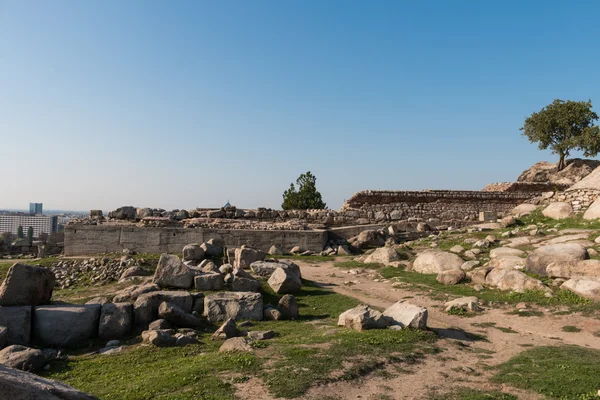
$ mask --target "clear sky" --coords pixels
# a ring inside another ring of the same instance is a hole
[[[0,208],[26,208],[29,202],[43,202],[45,208],[110,210],[122,205],[174,208],[215,207],[229,201],[239,207],[280,207],[282,193],[301,173],[311,170],[317,177],[317,185],[329,207],[336,209],[355,192],[366,189],[480,189],[490,182],[515,180],[522,171],[538,160],[557,160],[519,135],[525,117],[556,99],[592,100],[600,112],[599,1],[275,1],[91,1],[0,0],[0,153],[3,166],[0,181]]]

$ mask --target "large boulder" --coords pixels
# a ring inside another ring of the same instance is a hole
[[[100,305],[52,305],[50,306],[39,306],[34,308],[34,338],[37,342],[48,346],[62,348],[83,346],[88,344],[91,339],[97,337],[101,307]]]
[[[119,279],[120,282],[123,281],[128,278],[136,277],[140,277],[152,275],[153,274],[149,271],[145,269],[140,266],[131,266],[122,273]]]
[[[377,249],[372,253],[365,258],[364,261],[366,263],[377,263],[387,265],[392,262],[401,260],[397,251],[392,247],[383,247]]]
[[[176,305],[166,302],[162,302],[158,310],[158,316],[162,319],[164,319],[168,321],[178,328],[198,328],[201,324],[201,320],[190,313],[185,312],[185,311]]]
[[[172,334],[172,330],[146,330],[141,333],[143,342],[151,344],[158,347],[168,347],[176,345],[176,338]]]
[[[517,270],[509,268],[494,268],[486,275],[486,284],[504,291],[512,291],[520,293],[524,293],[526,291],[541,291],[550,293],[552,291],[539,280],[531,277]]]
[[[18,400],[99,400],[95,397],[87,394],[59,382],[43,378],[33,374],[0,365],[0,393],[3,399]]]
[[[261,251],[249,248],[243,248],[236,248],[234,255],[234,267],[241,269],[246,269],[250,267],[250,265],[256,261],[261,261],[265,259],[266,254]]]
[[[515,256],[519,257],[525,255],[525,252],[521,250],[513,248],[507,247],[500,247],[490,250],[489,257],[492,258],[511,256]]]
[[[567,262],[555,262],[548,265],[546,269],[547,276],[558,278],[564,278],[568,279],[573,278],[581,278],[600,281],[600,260],[592,259],[588,260]]]
[[[201,248],[203,249],[204,253],[205,256],[210,258],[215,257],[221,257],[223,254],[223,247],[212,243],[209,241],[210,242],[205,242],[201,244]]]
[[[14,306],[10,307],[0,307],[0,326],[3,326],[7,328],[6,337],[6,344],[13,344],[28,345],[30,341],[31,328],[33,312],[31,306]]]
[[[561,262],[578,261],[590,258],[589,257],[587,250],[579,244],[573,243],[560,243],[562,244],[547,245],[537,249],[528,255],[525,266],[527,271],[535,273],[544,276],[547,274],[546,269],[548,265],[554,262]]]
[[[4,365],[7,367],[19,369],[25,371],[36,372],[42,370],[48,361],[47,355],[41,350],[27,347],[20,345],[11,345],[0,351],[0,364]]]
[[[511,211],[511,215],[513,215],[517,217],[521,217],[529,215],[536,211],[537,208],[538,207],[532,204],[521,204],[517,206]]]
[[[573,210],[572,206],[568,203],[562,202],[554,202],[547,206],[541,213],[546,217],[557,220],[568,218],[573,215]]]
[[[263,320],[263,299],[261,293],[241,292],[222,292],[205,296],[204,304],[204,314],[209,322],[225,321],[230,318],[237,320]]]
[[[383,315],[391,320],[395,324],[399,324],[404,327],[409,327],[417,329],[426,329],[427,326],[428,312],[426,308],[411,304],[406,302],[398,301],[384,311]]]
[[[364,249],[372,247],[380,247],[385,245],[385,237],[379,231],[373,230],[364,230],[354,237],[349,239],[349,243],[354,247],[361,249]]]
[[[164,253],[160,257],[153,281],[154,283],[163,288],[176,288],[189,289],[192,285],[194,275],[187,266],[183,264],[177,256]]]
[[[600,282],[593,280],[584,279],[578,278],[574,278],[566,281],[561,285],[561,289],[568,290],[582,297],[590,299],[596,301],[600,301]]]
[[[354,308],[343,312],[339,317],[338,322],[338,326],[344,326],[359,331],[371,329],[382,329],[387,327],[389,323],[382,313],[373,309],[369,305],[361,304]]]
[[[158,318],[158,309],[163,301],[174,304],[186,312],[191,313],[193,305],[193,297],[187,291],[158,291],[144,294],[138,297],[138,298],[134,304],[134,323],[137,328],[145,329],[150,323]]]
[[[183,261],[202,261],[205,256],[205,252],[203,248],[198,244],[187,244],[183,249],[182,255],[183,257]]]
[[[28,305],[35,306],[49,303],[53,292],[55,281],[55,276],[49,269],[37,266],[33,266],[17,263],[11,266],[3,283],[0,287],[0,306],[11,306]]]
[[[136,208],[132,206],[124,206],[108,213],[109,218],[111,218],[119,220],[135,220],[137,215]]]
[[[466,276],[465,272],[461,269],[451,269],[449,270],[442,271],[437,275],[436,280],[443,285],[455,285],[462,281]]]
[[[119,339],[126,335],[131,330],[133,323],[133,306],[129,303],[109,303],[102,305],[100,316],[98,333],[101,340],[110,340]]]
[[[476,284],[482,285],[486,283],[486,278],[489,271],[493,269],[493,268],[486,266],[482,266],[484,267],[479,267],[475,268],[467,273],[468,278],[471,280],[471,283]]]
[[[436,250],[427,250],[418,256],[413,263],[413,271],[426,274],[437,274],[440,272],[451,269],[459,269],[464,262],[458,255],[448,252]]]
[[[299,292],[301,289],[301,282],[300,278],[289,269],[277,268],[268,280],[268,285],[272,288],[274,292],[278,294],[295,293]]]
[[[599,198],[592,203],[584,213],[583,215],[583,219],[588,220],[592,220],[600,218],[600,198]]]
[[[259,261],[253,262],[250,266],[251,271],[256,275],[268,279],[272,275],[274,271],[278,268],[288,269],[300,278],[301,278],[301,272],[299,266],[290,260],[282,260],[277,262],[271,261]]]
[[[258,292],[262,286],[262,283],[247,272],[243,270],[238,268],[234,268],[232,272],[225,277],[225,282],[228,283],[230,290],[240,292]]]

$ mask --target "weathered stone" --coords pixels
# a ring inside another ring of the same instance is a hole
[[[360,249],[365,249],[371,247],[382,247],[385,243],[385,238],[378,231],[374,230],[366,230],[361,232],[357,236],[350,239],[349,243],[353,246]]]
[[[492,258],[510,256],[524,256],[525,252],[521,250],[513,248],[507,247],[500,247],[491,250],[489,255],[491,259]]]
[[[452,270],[447,270],[439,272],[436,278],[439,283],[446,285],[453,285],[457,284],[463,280],[466,276],[465,272],[461,269],[450,269]]]
[[[29,345],[30,340],[32,317],[32,306],[14,306],[12,307],[0,307],[0,326],[7,327],[6,338],[6,344],[10,345],[12,344]]]
[[[387,265],[392,262],[401,260],[398,252],[394,248],[390,247],[383,247],[375,250],[369,255],[365,258],[364,263],[378,263],[382,264]]]
[[[192,286],[193,280],[193,275],[189,268],[181,262],[181,261],[176,255],[170,255],[165,253],[161,255],[154,277],[153,282],[159,286],[165,288],[179,288],[188,289]]]
[[[283,317],[280,311],[271,305],[270,304],[264,307],[263,316],[265,320],[279,320],[283,318]]]
[[[0,287],[0,306],[22,306],[29,305],[33,306],[50,303],[55,281],[55,276],[49,269],[37,266],[33,266],[16,263],[9,268],[6,278]]]
[[[287,262],[260,261],[253,262],[250,266],[251,271],[256,275],[265,278],[269,278],[273,273],[278,268],[288,269],[300,278],[301,278],[301,274],[300,269],[298,265],[288,260],[284,260]]]
[[[600,282],[593,280],[578,278],[574,278],[566,281],[561,285],[561,289],[568,290],[582,297],[590,299],[596,301],[600,301]]]
[[[413,271],[426,274],[432,274],[451,269],[460,269],[460,268],[464,261],[460,257],[455,254],[437,250],[427,250],[418,256],[413,263]]]
[[[583,219],[588,220],[593,220],[599,218],[600,218],[600,198],[598,198],[590,205],[583,215]]]
[[[374,310],[367,305],[361,304],[354,308],[343,312],[339,317],[338,322],[338,326],[344,326],[359,331],[370,329],[381,329],[386,328],[389,324],[388,320],[378,311]]]
[[[567,203],[561,202],[554,202],[547,206],[542,212],[543,215],[549,218],[557,220],[564,219],[569,217],[573,215],[573,209],[571,205]]]
[[[233,272],[234,268],[231,264],[224,264],[219,267],[219,272],[224,275],[225,275],[229,274]]]
[[[208,260],[201,261],[203,262],[199,265],[199,268],[201,268],[202,272],[207,273],[211,272],[220,273],[219,267],[211,260],[206,259]]]
[[[464,297],[452,300],[444,304],[446,313],[454,309],[461,309],[467,311],[478,311],[482,309],[479,306],[479,299],[473,295],[468,297]]]
[[[272,339],[275,335],[275,332],[271,330],[267,331],[249,331],[247,336],[250,340],[257,341]]]
[[[224,276],[219,273],[204,273],[194,277],[194,286],[196,290],[203,290],[214,291],[221,290],[224,285]]]
[[[472,283],[482,285],[486,283],[486,277],[489,272],[492,268],[490,267],[484,266],[486,267],[479,267],[475,268],[467,274]]]
[[[235,251],[235,256],[234,267],[236,268],[245,269],[249,268],[252,263],[256,261],[263,261],[266,255],[263,251],[256,250],[249,248],[236,248]]]
[[[553,277],[570,279],[571,278],[580,278],[600,281],[600,260],[591,259],[589,260],[567,262],[555,262],[548,265],[546,269],[547,276]]]
[[[236,325],[235,320],[228,318],[221,326],[212,336],[213,339],[228,339],[237,336],[238,331]]]
[[[43,378],[33,374],[0,365],[0,393],[3,399],[18,400],[99,400],[95,397],[84,393],[62,383]]]
[[[249,320],[263,320],[263,301],[261,293],[239,292],[223,292],[209,295],[205,297],[204,306],[204,314],[209,322],[224,321],[229,318],[236,320],[248,319]]]
[[[195,317],[191,314],[186,312],[182,309],[176,305],[171,303],[166,302],[162,302],[159,307],[158,312],[158,316],[163,319],[165,319],[170,322],[175,326],[181,328],[198,328],[201,324],[201,320]]]
[[[503,218],[502,218],[500,223],[503,228],[505,228],[513,226],[517,224],[517,222],[514,216],[510,215]]]
[[[240,269],[236,269],[230,274],[231,278],[229,279],[225,278],[225,281],[229,282],[229,286],[232,291],[241,292],[257,292],[261,289],[262,285],[260,281],[248,274],[244,271]]]
[[[347,245],[339,245],[336,250],[336,254],[341,256],[345,256],[352,255],[351,251],[350,250]]]
[[[126,335],[131,330],[133,323],[133,306],[129,303],[110,303],[102,305],[99,324],[99,338],[105,340],[119,339]]]
[[[252,352],[253,350],[250,344],[250,339],[243,337],[235,337],[226,340],[219,349],[219,352]]]
[[[514,256],[503,256],[501,257],[492,258],[489,263],[489,266],[493,268],[507,268],[524,269],[526,261],[525,259],[520,257]]]
[[[283,254],[283,250],[278,246],[276,245],[272,245],[274,246],[271,246],[268,252],[269,255],[281,255]]]
[[[176,345],[176,340],[173,336],[171,330],[148,330],[141,333],[142,338],[145,343],[149,343],[155,346],[160,347],[168,347]]]
[[[209,242],[205,242],[201,244],[201,246],[204,251],[205,256],[209,258],[216,257],[221,257],[223,254],[223,247],[214,244]]]
[[[161,289],[154,283],[139,285],[134,285],[130,287],[124,289],[116,293],[112,301],[116,303],[123,302],[135,302],[140,295],[160,290]]]
[[[551,292],[549,288],[543,284],[540,280],[530,277],[519,271],[509,268],[494,268],[486,275],[486,284],[504,291],[514,291],[520,293],[527,291],[538,291]]]
[[[0,349],[4,348],[7,344],[8,338],[8,328],[3,326],[0,326]]]
[[[465,271],[466,272],[473,270],[475,267],[479,266],[480,262],[475,260],[465,261],[461,266],[461,270]]]
[[[533,252],[529,254],[526,260],[526,271],[545,276],[547,266],[554,262],[580,261],[589,258],[588,254],[585,248],[579,244],[573,243],[565,243],[561,244],[547,245],[537,249]]]
[[[198,244],[187,244],[183,249],[182,253],[183,261],[199,261],[203,260],[205,256],[205,252],[203,248]]]
[[[145,329],[150,323],[158,318],[158,309],[162,302],[166,302],[171,303],[181,308],[184,312],[188,313],[192,312],[193,300],[192,296],[186,291],[158,291],[144,294],[137,299],[134,305],[134,324],[139,328]]]
[[[165,319],[159,319],[154,321],[149,324],[148,330],[168,330],[173,328],[173,326],[170,322]]]
[[[537,208],[538,207],[532,204],[522,204],[517,206],[511,211],[511,214],[517,217],[522,217],[528,215],[529,215],[534,212]]]
[[[277,308],[283,317],[289,319],[296,319],[299,315],[299,308],[296,300],[294,296],[290,294],[286,294],[279,300]]]
[[[392,320],[395,324],[399,324],[405,327],[409,327],[419,329],[426,329],[427,326],[428,312],[426,308],[418,306],[405,302],[398,301],[384,311],[382,314]]]
[[[459,245],[455,245],[449,249],[450,252],[458,254],[462,253],[465,249],[464,247]]]
[[[0,364],[4,365],[7,367],[14,368],[25,371],[34,372],[41,371],[48,361],[46,354],[41,350],[27,347],[20,345],[12,345],[0,351]]]
[[[39,306],[34,308],[34,339],[38,342],[45,345],[61,348],[83,346],[98,335],[98,330],[101,307],[100,305],[84,305],[80,306],[76,305],[53,305],[51,306]]]
[[[301,281],[296,274],[292,273],[290,269],[277,268],[270,277],[268,281],[269,286],[272,288],[274,292],[278,294],[293,293],[299,292],[301,289]]]

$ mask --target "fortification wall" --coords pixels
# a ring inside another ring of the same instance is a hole
[[[286,231],[234,230],[224,229],[153,227],[142,227],[127,225],[116,226],[112,225],[74,225],[65,227],[65,256],[73,256],[105,253],[120,252],[126,248],[142,253],[159,253],[166,252],[179,253],[185,245],[192,243],[200,243],[215,238],[223,239],[228,247],[238,247],[244,244],[267,252],[272,245],[277,245],[284,249],[290,249],[295,246],[300,246],[304,249],[319,252],[323,250],[327,240],[327,234],[325,230]]]
[[[494,192],[472,191],[448,191],[437,190],[433,191],[365,191],[357,193],[344,204],[340,212],[346,217],[357,218],[363,217],[374,222],[386,220],[394,221],[415,218],[427,219],[431,218],[446,221],[472,219],[476,219],[480,211],[494,211],[501,215],[508,212],[517,205],[527,201],[542,194],[538,192]]]
[[[558,202],[564,202],[568,203],[572,205],[573,209],[576,213],[585,211],[592,203],[600,197],[600,190],[594,189],[577,189],[561,192],[555,193],[552,197],[547,200],[547,203]]]

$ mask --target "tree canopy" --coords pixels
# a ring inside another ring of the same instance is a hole
[[[21,239],[24,238],[24,234],[23,227],[20,225],[19,224],[17,231],[17,238]]]
[[[298,189],[296,187],[293,183],[290,184],[290,188],[283,193],[282,210],[302,209],[322,209],[326,208],[326,204],[323,202],[321,194],[316,190],[316,177],[309,172],[300,175],[296,182]]]
[[[598,119],[598,115],[593,111],[591,101],[564,101],[557,98],[548,106],[526,118],[524,125],[521,129],[524,135],[533,143],[537,143],[540,150],[548,149],[559,156],[558,167],[559,171],[566,167],[566,160],[571,150],[583,151],[585,157],[595,157],[600,151],[600,128],[594,124]]]
[[[31,242],[33,239],[34,230],[33,229],[30,225],[27,230],[27,239]]]

